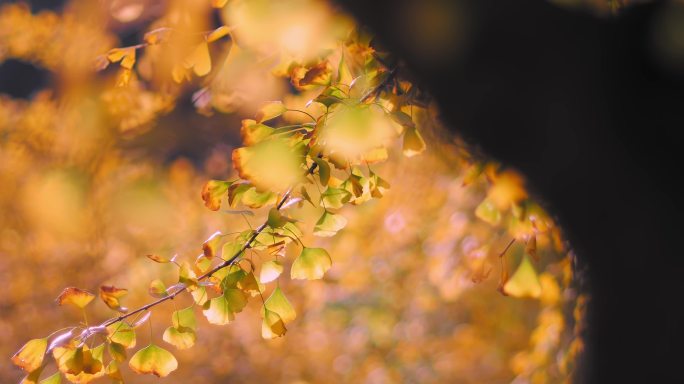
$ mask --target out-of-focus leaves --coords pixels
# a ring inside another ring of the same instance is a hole
[[[110,308],[119,312],[125,313],[129,310],[121,305],[119,299],[127,295],[128,291],[127,289],[117,288],[113,286],[101,286],[99,290],[99,295],[102,301]]]
[[[148,290],[148,292],[152,297],[159,298],[163,297],[167,295],[167,289],[165,284],[159,279],[153,279],[155,280],[151,281]]]
[[[12,357],[12,362],[19,367],[28,372],[36,371],[41,365],[48,346],[47,338],[43,338],[41,339],[33,339],[28,342],[16,353]]]
[[[529,258],[525,255],[517,269],[511,277],[505,284],[503,288],[503,292],[508,295],[519,298],[539,298],[541,294],[541,285],[537,274]]]
[[[210,54],[209,53],[208,43],[205,41],[196,46],[190,56],[186,58],[183,64],[185,68],[189,70],[192,69],[197,76],[201,77],[206,75],[210,72],[212,67]]]
[[[314,229],[313,234],[320,237],[329,237],[334,236],[337,232],[345,227],[347,223],[347,219],[341,215],[332,213],[326,210],[316,223]]]
[[[130,70],[135,63],[136,59],[136,49],[133,47],[127,47],[125,48],[115,48],[109,51],[107,55],[108,60],[113,63],[120,62],[121,67]]]
[[[173,355],[168,351],[160,347],[153,344],[151,344],[146,347],[136,352],[131,358],[129,362],[129,367],[135,372],[139,374],[152,374],[158,377],[165,377],[177,369],[178,365],[177,361]]]
[[[321,197],[324,208],[336,209],[340,208],[351,200],[352,194],[348,191],[344,189],[328,187],[322,194]]]
[[[206,37],[206,42],[211,43],[217,41],[222,38],[230,34],[231,30],[229,27],[225,26],[220,26],[214,30],[209,33]]]
[[[487,199],[485,199],[478,205],[475,211],[475,215],[482,220],[492,225],[498,225],[501,220],[501,213],[491,201]]]
[[[532,234],[528,240],[526,244],[525,251],[526,254],[532,257],[535,261],[539,261],[539,257],[537,251],[537,246],[536,235]]]
[[[299,255],[292,264],[291,271],[291,279],[306,279],[310,280],[321,279],[326,272],[332,267],[332,261],[330,256],[326,250],[321,248],[310,248],[304,247]]]
[[[40,384],[61,384],[62,380],[61,379],[61,375],[58,371],[52,375],[40,381]]]
[[[60,294],[57,299],[57,303],[60,305],[69,304],[81,309],[85,308],[95,297],[92,293],[75,287],[66,287]]]
[[[408,157],[412,157],[421,153],[426,149],[426,144],[419,131],[415,128],[407,128],[404,133],[403,140],[403,154]]]
[[[120,370],[119,364],[116,360],[112,360],[107,366],[105,370],[107,376],[112,379],[115,384],[123,383],[123,376]]]
[[[320,181],[323,186],[327,186],[330,179],[331,172],[330,167],[330,165],[324,160],[320,158],[316,157],[313,161],[317,164],[319,172],[319,177]]]
[[[262,106],[259,110],[256,115],[256,122],[259,123],[273,119],[281,115],[287,111],[287,109],[281,101],[271,101]]]
[[[242,120],[241,131],[240,131],[243,142],[243,144],[247,146],[251,146],[265,139],[274,133],[274,129],[268,126],[257,122],[256,120],[246,119]]]

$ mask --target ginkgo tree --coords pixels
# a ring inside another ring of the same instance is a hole
[[[214,212],[226,207],[233,214],[246,215],[256,209],[265,212],[261,225],[235,233],[216,232],[201,244],[202,254],[193,258],[147,254],[149,262],[175,266],[178,279],[170,284],[158,278],[149,283],[148,293],[155,300],[136,308],[124,307],[128,289],[103,284],[96,295],[113,313],[112,317],[93,324],[86,313],[96,294],[84,288],[68,287],[57,297],[58,304],[74,307],[83,313],[83,323],[54,332],[46,337],[30,340],[11,358],[14,364],[27,372],[24,382],[59,383],[62,377],[71,382],[84,383],[106,376],[117,382],[123,382],[120,364],[127,364],[134,373],[166,377],[179,367],[169,345],[181,351],[197,345],[197,316],[204,316],[210,324],[229,325],[252,299],[261,304],[261,334],[264,339],[283,337],[298,315],[278,281],[288,277],[294,280],[323,280],[336,257],[317,245],[303,242],[304,229],[313,226],[311,235],[323,238],[334,236],[349,223],[339,210],[384,197],[391,185],[373,170],[376,164],[388,160],[390,148],[398,146],[408,158],[427,150],[416,114],[426,113],[426,95],[405,78],[402,65],[388,53],[377,48],[369,34],[353,26],[335,34],[338,40],[310,58],[295,49],[283,52],[272,73],[289,79],[292,88],[312,96],[304,108],[289,105],[287,101],[270,101],[261,106],[253,119],[243,119],[240,130],[243,146],[232,150],[232,164],[238,177],[231,180],[208,180],[199,192],[206,207]],[[174,100],[185,87],[195,87],[193,102],[201,113],[226,112],[226,94],[220,91],[220,75],[244,68],[244,58],[263,55],[260,38],[245,36],[240,25],[222,25],[210,30],[198,31],[172,19],[159,21],[169,26],[154,26],[137,45],[110,49],[94,59],[97,71],[118,65],[116,79],[107,93],[111,96],[141,86],[138,73],[152,71],[174,90],[165,96]],[[513,171],[502,171],[499,165],[472,160],[463,185],[467,185],[485,177],[491,185],[485,199],[479,203],[473,214],[493,227],[505,226],[512,239],[500,256],[499,290],[507,296],[540,298],[543,286],[531,260],[538,257],[536,236],[550,236],[560,243],[560,233],[546,213],[528,198],[521,178]],[[153,341],[141,348],[136,342],[138,328],[149,321],[154,308],[187,293],[192,299],[192,306],[174,310],[161,339],[168,345]],[[510,277],[506,262],[508,248],[517,241],[525,244],[522,260]],[[307,204],[319,212],[316,221],[305,225],[290,214]],[[472,281],[486,279],[493,268],[482,262]],[[241,13],[240,2],[212,1],[214,8],[234,7]],[[282,118],[287,114],[300,116],[292,125]],[[296,249],[297,256],[287,263],[287,250]],[[228,46],[217,60],[210,52]],[[58,371],[44,375],[51,360]],[[249,255],[255,251],[263,256],[257,261]],[[260,43],[241,46],[242,39]],[[161,65],[154,57],[168,55]]]

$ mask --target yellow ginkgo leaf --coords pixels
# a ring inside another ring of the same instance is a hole
[[[159,377],[164,377],[177,369],[178,364],[173,354],[166,350],[153,344],[151,344],[146,347],[138,351],[134,354],[129,362],[129,367],[135,372],[139,374],[152,374]]]
[[[326,210],[317,222],[316,222],[313,233],[315,236],[324,237],[329,237],[333,236],[340,230],[345,227],[347,223],[347,219],[343,216],[338,214],[334,214]]]
[[[519,298],[539,298],[542,291],[541,285],[537,274],[528,256],[524,255],[519,266],[515,272],[503,287],[503,292],[507,295]]]
[[[216,180],[208,180],[203,187],[201,195],[206,207],[212,210],[216,211],[220,208],[222,199],[227,195],[228,188],[230,187],[231,183],[226,181]]]
[[[283,270],[283,265],[279,261],[275,260],[264,262],[261,266],[261,270],[259,278],[260,282],[263,284],[273,281],[279,277]]]
[[[264,304],[262,316],[266,318],[265,310],[273,311],[278,314],[281,318],[283,322],[287,323],[296,319],[296,313],[294,309],[282,291],[280,287],[277,287],[265,302]]]
[[[91,293],[87,291],[74,287],[66,287],[60,294],[57,299],[57,303],[60,305],[69,304],[76,306],[78,308],[82,309],[86,306],[93,300],[95,296]]]
[[[264,307],[263,310],[262,337],[265,339],[271,339],[283,336],[287,330],[283,321],[281,317],[275,312],[268,309]]]
[[[260,191],[284,191],[303,177],[304,152],[305,148],[300,141],[292,141],[285,139],[268,139],[260,142],[252,146],[239,148],[233,151],[232,155],[233,165],[241,178],[248,180]],[[244,203],[247,198],[243,196]]]
[[[68,348],[58,347],[53,350],[53,354],[58,368],[65,376],[70,381],[76,383],[87,383],[99,377],[104,376],[105,372],[104,366],[102,360],[102,348],[98,347],[91,350],[86,345],[76,348]]]
[[[192,68],[194,72],[197,76],[204,76],[208,74],[211,70],[211,60],[208,45],[206,41],[204,41],[197,46],[194,50],[192,54],[184,61],[185,68],[190,69]]]
[[[46,337],[41,339],[33,339],[26,343],[11,359],[14,364],[28,372],[36,371],[41,365],[48,345]]]
[[[291,279],[304,279],[313,280],[322,278],[325,273],[331,268],[332,262],[330,256],[326,250],[321,248],[303,248],[301,253],[293,263],[291,269]]]
[[[119,288],[112,286],[101,286],[99,292],[100,297],[105,304],[110,308],[117,311],[122,312],[127,312],[127,308],[121,306],[119,299],[126,295],[129,291],[126,289]]]

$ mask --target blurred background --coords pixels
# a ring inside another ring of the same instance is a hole
[[[90,1],[4,3],[0,7],[0,274],[4,285],[0,309],[0,382],[18,382],[24,374],[8,360],[26,341],[82,321],[80,312],[55,305],[54,300],[66,285],[94,291],[104,284],[130,289],[124,304],[132,308],[150,301],[146,286],[156,277],[172,283],[176,269],[150,262],[144,255],[152,253],[192,260],[201,252],[201,243],[215,231],[232,232],[261,224],[265,211],[247,218],[206,209],[199,195],[206,180],[235,178],[230,158],[231,149],[241,146],[240,120],[252,117],[263,101],[278,100],[302,110],[318,90],[297,88],[287,76],[286,63],[314,61],[358,26],[337,4],[311,0],[265,1],[181,1],[108,0]],[[538,235],[539,261],[533,265],[542,293],[533,298],[506,297],[498,292],[499,256],[512,238],[522,239],[527,229],[509,212],[500,217],[477,209],[494,194],[529,194],[496,171],[474,172],[481,158],[446,131],[434,102],[418,118],[428,149],[419,156],[403,158],[399,146],[390,151],[388,162],[373,168],[392,185],[383,199],[342,210],[350,225],[330,240],[304,235],[303,242],[328,249],[334,266],[322,281],[304,282],[281,279],[280,284],[299,314],[282,339],[262,340],[260,333],[260,304],[254,299],[230,326],[211,326],[199,315],[198,343],[193,349],[178,351],[160,339],[174,305],[164,304],[153,313],[151,337],[140,331],[137,350],[152,339],[175,353],[180,368],[164,381],[179,384],[198,378],[206,382],[363,383],[551,383],[571,381],[584,347],[584,314],[587,298],[580,289],[583,273],[576,273],[574,256],[554,222],[532,199],[525,202],[545,229]],[[410,46],[435,69],[466,45],[463,32],[470,21],[444,18],[449,2],[427,1],[404,12]],[[214,30],[223,24],[231,27],[241,49],[237,50],[225,36],[209,44],[210,67],[205,76],[196,76],[199,64],[176,72],[174,62],[195,52],[193,40],[172,47],[152,45],[137,50],[134,70],[116,64],[102,65],[101,56],[116,47],[130,47],[163,35],[165,28],[184,29],[189,35]],[[663,16],[652,51],[666,71],[676,72],[682,63],[680,7]],[[605,18],[628,4],[618,1],[558,1],[548,5],[559,12],[583,12]],[[510,273],[523,261],[525,244],[519,240],[508,251]],[[112,314],[100,301],[91,308],[90,319],[104,320]],[[124,367],[126,382],[158,382],[156,378],[137,376]],[[303,208],[294,215],[312,224],[316,212]],[[286,114],[282,120],[295,123],[301,116]],[[190,304],[190,298],[183,298],[177,309]]]

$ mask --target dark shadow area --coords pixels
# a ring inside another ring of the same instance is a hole
[[[34,92],[46,88],[50,80],[50,73],[43,69],[33,66],[32,64],[17,60],[11,59],[0,63],[0,90],[4,93],[14,98],[22,98],[26,99],[32,96]],[[21,82],[16,80],[21,78]]]
[[[343,0],[339,2],[374,32],[388,49],[402,58],[417,81],[430,91],[442,109],[442,118],[448,127],[495,158],[524,172],[532,189],[558,218],[578,255],[580,266],[588,270],[590,296],[587,339],[588,345],[577,382],[681,382],[679,369],[684,321],[680,295],[684,264],[679,242],[682,232],[681,199],[677,184],[681,172],[676,131],[684,126],[684,88],[680,77],[657,61],[653,53],[661,19],[671,11],[665,3],[642,5],[625,10],[619,17],[596,18],[588,14],[564,10],[544,1],[521,0],[415,1],[375,1]],[[434,5],[433,24],[421,22],[416,5]],[[437,36],[438,46],[427,46],[420,37],[426,34]]]

